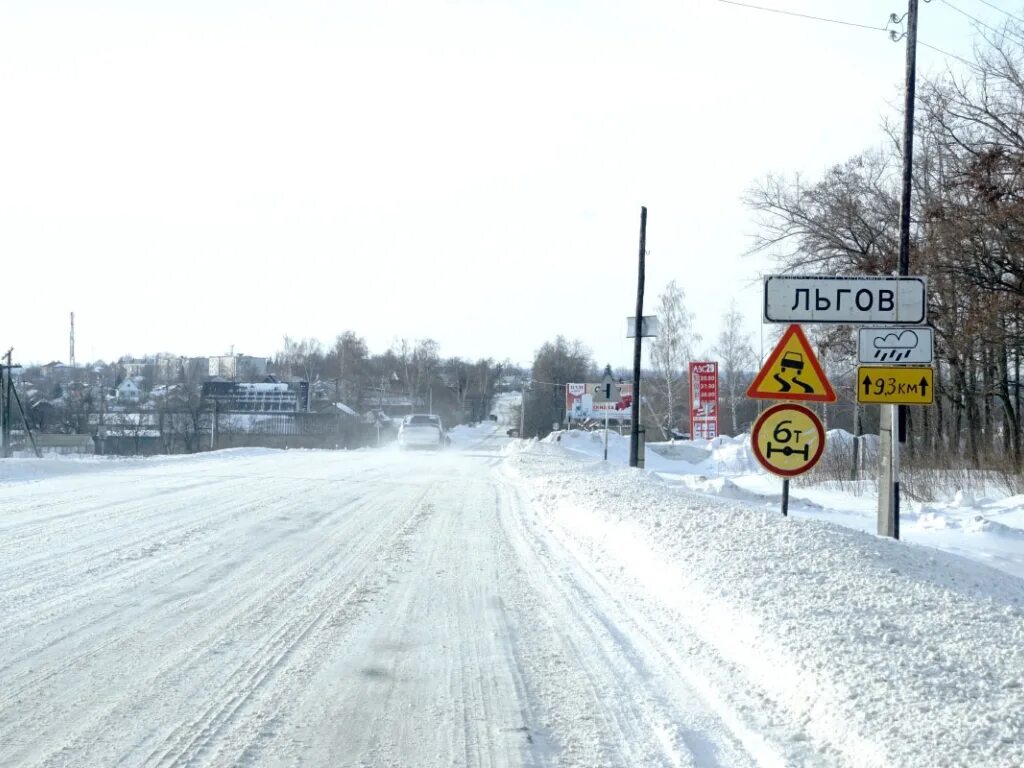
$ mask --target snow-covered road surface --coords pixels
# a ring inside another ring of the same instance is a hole
[[[98,471],[5,486],[0,507],[0,765],[237,765],[241,764],[426,766],[754,764],[737,733],[669,673],[673,660],[637,616],[626,612],[568,556],[531,529],[516,488],[492,469],[499,461],[497,438],[461,452],[425,456],[367,452],[225,452],[186,459],[115,463]]]
[[[780,615],[779,606],[799,593],[765,594],[762,606],[783,631],[759,624],[756,605],[744,625],[733,614],[751,598],[736,579],[695,601],[695,586],[717,546],[703,541],[704,556],[673,562],[684,541],[655,509],[665,542],[643,540],[645,516],[623,522],[616,505],[635,495],[649,508],[670,491],[621,469],[589,476],[587,466],[537,445],[522,454],[489,427],[460,433],[456,449],[437,455],[402,455],[389,451],[227,451],[190,457],[129,461],[8,462],[0,465],[0,766],[211,765],[382,766],[767,766],[963,764],[932,735],[892,752],[893,729],[872,740],[872,718],[895,718],[873,690],[866,692],[864,718],[844,724],[842,706],[826,707],[809,687],[824,686],[830,697],[876,662],[865,651],[826,669],[792,621],[806,612],[836,620],[846,593]],[[966,635],[953,626],[956,654],[938,637],[925,642],[936,712],[919,712],[929,701],[919,688],[892,691],[895,703],[919,708],[905,717],[928,720],[925,732],[952,728],[941,700],[959,694],[982,699],[969,713],[975,730],[987,724],[993,733],[977,765],[1009,765],[1019,754],[1022,669],[1016,649],[987,649],[975,641],[978,632],[998,643],[1024,640],[1015,580],[972,565],[978,604],[966,599],[956,620],[976,623]],[[988,652],[992,663],[976,665],[987,678],[965,693],[944,688],[943,665]],[[829,559],[872,538],[827,526],[788,521],[840,542]],[[739,522],[754,547],[773,543],[755,515]],[[821,633],[823,649],[849,649],[848,640]],[[900,645],[899,620],[873,617]],[[734,511],[724,506],[711,516],[728,526]],[[748,663],[763,653],[776,672]],[[801,651],[791,654],[780,644],[783,638]],[[749,552],[735,563],[750,569]],[[735,579],[726,567],[715,577]]]

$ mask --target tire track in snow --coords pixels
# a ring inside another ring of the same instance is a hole
[[[313,494],[322,504],[345,507],[332,517],[319,519],[318,525],[336,527],[335,536],[326,536],[316,549],[301,553],[309,558],[295,557],[295,565],[277,574],[273,591],[262,589],[250,594],[249,586],[260,583],[258,565],[235,563],[218,571],[206,565],[209,581],[198,585],[208,591],[214,581],[227,585],[227,589],[216,588],[199,598],[186,586],[181,597],[161,599],[159,611],[142,604],[130,619],[128,632],[116,632],[116,639],[96,634],[100,640],[55,668],[40,663],[33,677],[22,679],[21,694],[47,689],[48,681],[55,685],[67,671],[79,673],[98,657],[130,659],[140,653],[161,658],[148,685],[133,681],[132,691],[146,690],[140,700],[129,702],[130,691],[117,691],[124,697],[105,701],[102,696],[84,719],[79,711],[67,724],[65,737],[71,748],[55,754],[52,762],[65,763],[69,756],[77,755],[83,764],[89,764],[85,755],[109,739],[111,728],[102,726],[103,721],[116,721],[128,710],[149,704],[160,706],[160,686],[171,678],[180,688],[186,682],[181,676],[182,669],[205,669],[202,662],[189,657],[209,655],[219,638],[250,625],[257,629],[261,621],[273,619],[273,610],[266,614],[266,600],[284,603],[301,598],[305,584],[330,567],[332,556],[342,564],[374,548],[373,532],[393,528],[387,521],[399,515],[401,504],[395,504],[395,514],[374,514],[385,503],[396,500],[407,501],[408,495],[403,487],[401,497],[395,492],[356,504],[352,499]],[[12,720],[13,706],[0,707],[0,723],[9,733],[30,734],[43,717],[53,727],[57,708],[70,708],[74,704],[58,700],[47,705],[51,716],[31,707],[19,707]],[[192,546],[186,552],[193,564],[182,573],[174,569],[182,564],[171,558],[167,565],[177,577],[196,572],[210,553]],[[277,506],[261,510],[264,522],[287,507]],[[293,508],[303,500],[302,494],[293,493],[290,502]],[[101,672],[113,680],[120,674],[107,667]],[[359,530],[376,517],[378,525],[364,532]],[[209,606],[194,606],[211,598],[215,601]],[[179,647],[181,638],[189,638],[190,644]],[[96,759],[90,764],[107,764],[107,759]],[[3,758],[4,744],[0,742],[0,762]],[[77,692],[72,688],[66,695],[73,698]],[[103,679],[92,680],[102,689]],[[356,482],[360,489],[365,490],[365,484]],[[153,648],[151,637],[160,644]]]
[[[602,739],[602,764],[627,765],[671,765],[727,766],[783,764],[762,750],[760,758],[747,751],[741,725],[729,718],[722,718],[711,702],[705,702],[672,662],[674,655],[661,653],[671,645],[662,639],[656,644],[648,639],[660,634],[610,593],[595,587],[583,563],[569,552],[553,547],[554,542],[541,533],[543,523],[516,500],[512,503],[521,513],[506,518],[506,530],[522,561],[533,563],[526,571],[535,575],[532,581],[566,616],[563,625],[564,644],[572,660],[571,666],[584,672],[590,694],[613,738]],[[514,496],[514,488],[505,491]],[[739,735],[732,729],[740,726]]]
[[[318,594],[310,595],[309,605],[320,605],[324,607],[292,616],[268,638],[254,655],[233,672],[214,697],[213,703],[196,719],[179,727],[145,759],[144,764],[162,767],[188,765],[202,758],[211,743],[239,713],[271,676],[277,673],[296,648],[325,623],[341,623],[332,620],[344,614],[367,594],[369,577],[387,561],[389,552],[419,523],[424,514],[423,502],[432,489],[428,487],[411,504],[411,513],[398,529],[390,535],[367,541],[356,555],[360,557],[374,554],[358,573],[346,572],[353,582],[339,599],[313,599],[328,591],[333,592],[336,585],[322,582]],[[261,715],[260,719],[273,719],[273,715]],[[288,699],[279,692],[278,698]]]

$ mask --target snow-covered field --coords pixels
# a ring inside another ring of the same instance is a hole
[[[815,520],[782,518],[765,501],[692,491],[678,473],[638,472],[567,449],[571,436],[554,445],[505,439],[503,424],[453,429],[453,449],[433,456],[366,450],[348,452],[237,450],[174,458],[0,461],[0,765],[605,766],[1019,766],[1024,764],[1024,581],[973,561]]]

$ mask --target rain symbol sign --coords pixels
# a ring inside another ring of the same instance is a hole
[[[863,364],[892,365],[913,365],[930,364],[933,359],[933,332],[930,327],[922,326],[909,327],[888,326],[884,327],[868,327],[859,329],[858,338],[858,361]]]

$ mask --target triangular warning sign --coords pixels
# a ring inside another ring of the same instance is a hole
[[[748,398],[803,401],[836,402],[836,395],[800,326],[795,324],[789,326],[747,391]]]

